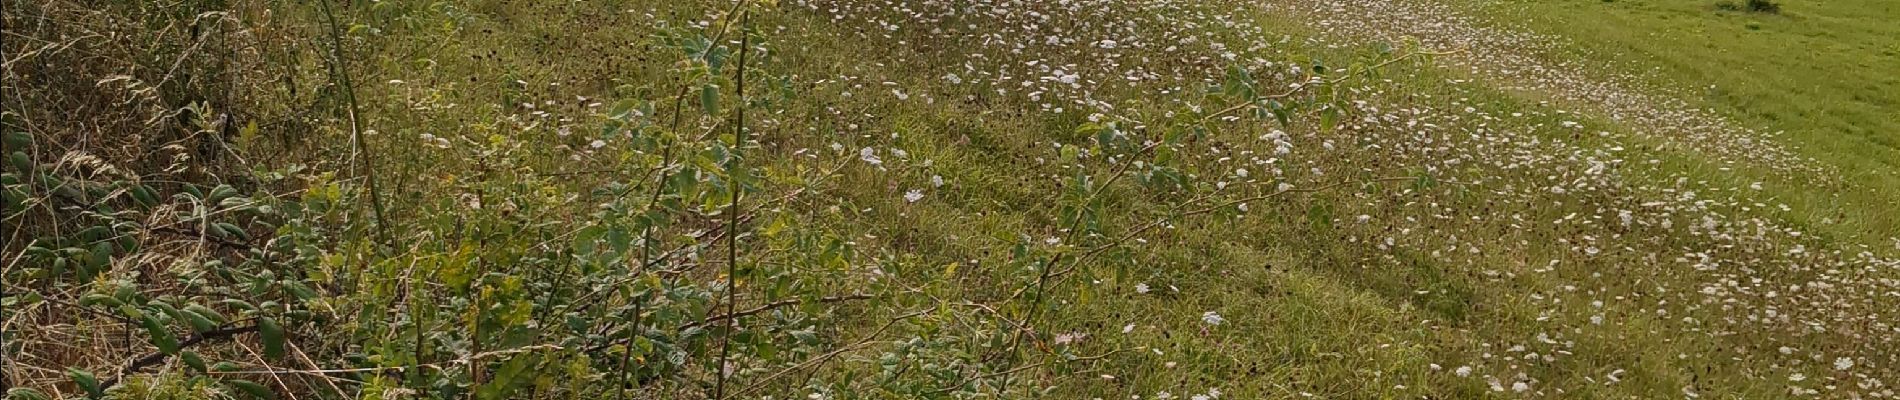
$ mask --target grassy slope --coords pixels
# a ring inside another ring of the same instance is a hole
[[[1143,264],[1114,279],[1096,279],[1100,291],[1127,297],[1134,282],[1171,287],[1156,299],[1138,295],[1119,300],[1109,296],[1054,324],[1093,333],[1107,342],[1164,349],[1168,355],[1100,369],[1133,381],[1128,386],[1083,384],[1085,393],[1108,396],[1171,391],[1179,394],[1216,386],[1241,395],[1297,396],[1302,393],[1373,397],[1425,394],[1460,397],[1484,392],[1482,380],[1452,378],[1428,366],[1441,363],[1447,371],[1465,363],[1483,364],[1508,355],[1493,354],[1555,325],[1582,325],[1589,315],[1551,315],[1538,294],[1580,277],[1499,279],[1472,276],[1475,265],[1522,265],[1527,259],[1562,256],[1565,246],[1548,242],[1550,234],[1475,223],[1454,228],[1459,232],[1492,239],[1509,253],[1459,265],[1419,253],[1379,268],[1361,263],[1377,259],[1350,233],[1333,233],[1341,245],[1324,244],[1327,229],[1304,228],[1299,218],[1278,217],[1265,222],[1190,227],[1166,246],[1148,248]],[[1699,348],[1725,345],[1656,329],[1670,324],[1633,315],[1610,331],[1579,335],[1566,345],[1581,347],[1578,359],[1539,368],[1536,378],[1557,388],[1546,395],[1580,392],[1609,397],[1624,395],[1660,396],[1695,389],[1759,397],[1781,392],[1780,385],[1749,378],[1735,365],[1709,371],[1695,371],[1716,361],[1697,356]],[[1507,123],[1555,139],[1574,136],[1549,128],[1579,117],[1557,114],[1526,100],[1474,84],[1443,84],[1447,77],[1428,70],[1398,70],[1390,75],[1401,79],[1371,90],[1399,90],[1438,98],[1404,98],[1391,105],[1442,108],[1452,97],[1499,114],[1517,111],[1536,115]],[[1569,298],[1573,304],[1645,291],[1630,283],[1661,280],[1687,286],[1694,280],[1634,267],[1642,261],[1628,260],[1630,269],[1610,268],[1616,275],[1586,279],[1612,282],[1600,292]],[[1636,180],[1710,176],[1723,173],[1691,157],[1630,176]],[[1404,206],[1349,207],[1350,200],[1335,198],[1339,216],[1364,211],[1402,219],[1436,214]],[[1243,335],[1210,333],[1189,317],[1203,310],[1220,310]],[[1345,60],[1366,54],[1295,45],[1287,53]],[[1509,207],[1534,212],[1532,219],[1558,219],[1590,207]],[[1497,374],[1507,387],[1521,366],[1505,361],[1477,374]],[[1298,214],[1313,203],[1296,201],[1262,214]],[[1449,209],[1486,209],[1485,201],[1466,198],[1449,203]],[[1632,372],[1617,375],[1634,383],[1601,386],[1603,375],[1625,368]],[[1133,322],[1138,330],[1133,336],[1113,337],[1116,325]],[[1281,34],[1301,34],[1299,26],[1268,25]],[[1174,316],[1165,323],[1147,324],[1139,315]],[[1035,137],[1049,132],[1004,132],[1001,137]],[[1682,358],[1646,357],[1642,354],[1676,354]]]
[[[1040,370],[1024,376],[1072,396],[1124,397],[1169,392],[1182,396],[1219,387],[1231,396],[1468,397],[1490,392],[1487,376],[1507,387],[1523,379],[1544,395],[1665,396],[1689,390],[1757,397],[1783,393],[1780,385],[1755,379],[1743,372],[1773,363],[1769,358],[1732,362],[1705,355],[1706,349],[1803,340],[1775,334],[1723,339],[1683,335],[1675,318],[1642,313],[1643,304],[1670,299],[1637,282],[1691,290],[1701,278],[1647,269],[1640,253],[1595,260],[1576,258],[1576,247],[1552,240],[1588,235],[1536,224],[1448,219],[1511,215],[1524,221],[1552,221],[1623,202],[1614,194],[1587,194],[1580,198],[1491,194],[1500,185],[1537,185],[1550,170],[1504,171],[1477,169],[1489,186],[1469,189],[1447,184],[1424,192],[1393,184],[1368,198],[1352,190],[1255,206],[1255,218],[1196,220],[1131,248],[1127,261],[1105,262],[1067,282],[1079,286],[1058,296],[1062,311],[1042,330],[1090,334],[1073,352],[1087,356],[1121,348],[1125,352],[1079,371]],[[1047,199],[1068,170],[1048,142],[1074,143],[1081,114],[1029,112],[1037,103],[1007,96],[991,106],[944,100],[929,104],[894,101],[878,83],[949,99],[964,91],[939,79],[961,62],[951,43],[929,43],[925,36],[886,37],[867,21],[834,22],[795,7],[772,23],[787,27],[774,45],[785,53],[782,70],[833,84],[804,90],[791,115],[824,115],[817,107],[848,110],[839,120],[791,126],[810,134],[764,132],[778,154],[840,142],[848,149],[870,146],[910,149],[911,162],[891,161],[889,173],[853,164],[800,213],[807,226],[857,240],[861,258],[875,261],[925,292],[983,300],[1024,282],[1023,272],[987,270],[964,263],[1011,265],[993,250],[1025,236],[1057,236]],[[442,76],[495,75],[538,83],[591,77],[589,63],[573,58],[542,58],[562,42],[531,39],[549,34],[607,35],[593,41],[609,43],[641,37],[609,30],[572,32],[520,19],[541,14],[490,9],[472,24],[504,32],[462,39],[463,52],[499,51],[501,66],[449,63]],[[1473,83],[1446,84],[1444,74],[1399,66],[1389,74],[1398,81],[1366,86],[1366,98],[1386,106],[1456,110],[1470,105],[1496,115],[1522,111],[1533,116],[1487,124],[1557,141],[1574,137],[1554,126],[1575,118]],[[1419,163],[1370,152],[1306,158],[1315,167],[1348,172],[1380,158],[1368,175],[1403,175]],[[1295,41],[1262,56],[1342,60],[1369,57],[1365,49],[1328,49]],[[1307,124],[1295,131],[1306,149],[1316,140],[1404,140],[1403,128],[1324,134]],[[1109,215],[1157,215],[1168,200],[1116,190]],[[1392,229],[1423,230],[1408,250],[1382,251],[1368,244]],[[1247,127],[1209,138],[1217,146],[1266,151]],[[951,184],[916,204],[904,204],[900,194],[940,173]],[[1587,330],[1591,301],[1609,301],[1612,321],[1604,328]],[[568,84],[541,96],[600,95],[606,84]],[[1162,96],[1126,112],[1158,116],[1183,97]],[[864,310],[866,317],[895,314],[911,300],[892,300]],[[1303,33],[1266,15],[1239,15],[1261,18],[1274,35]],[[1446,246],[1483,247],[1480,255],[1459,258],[1438,254]],[[1584,270],[1545,270],[1537,267],[1551,259],[1582,263]],[[1307,215],[1321,205],[1336,228],[1315,226]],[[1479,127],[1477,121],[1442,121],[1451,132]],[[1211,310],[1229,321],[1211,328],[1198,317]],[[1110,101],[1143,100],[1143,94],[1107,91]],[[1562,361],[1530,363],[1518,347]],[[1392,224],[1356,225],[1350,220],[1361,213]],[[1673,310],[1709,320],[1722,310]],[[1245,31],[1208,27],[1215,36],[1245,35]],[[1470,379],[1450,373],[1460,366],[1476,367]],[[1671,236],[1685,246],[1704,246],[1695,237]],[[790,170],[800,163],[789,157],[772,162]],[[1154,294],[1135,294],[1137,282],[1156,288]],[[1615,369],[1623,384],[1602,384]],[[1143,219],[1129,216],[1118,229],[1126,229]],[[833,375],[859,369],[845,361]],[[889,45],[899,39],[927,44]],[[1646,180],[1639,171],[1621,179]],[[620,79],[641,83],[638,73]]]
[[[1307,188],[1361,177],[1406,176],[1430,169],[1447,184],[1388,183],[1257,202],[1251,210],[1183,220],[1067,277],[1050,301],[1059,305],[1039,332],[1089,334],[1074,345],[1050,345],[1065,353],[1092,355],[1120,350],[1099,361],[1026,371],[1006,397],[1031,397],[1023,386],[1051,386],[1056,398],[1152,398],[1162,391],[1181,397],[1219,387],[1230,398],[1322,396],[1356,398],[1512,396],[1486,387],[1524,382],[1539,396],[1670,397],[1690,390],[1720,398],[1767,398],[1788,393],[1756,371],[1805,371],[1819,381],[1851,386],[1852,375],[1829,373],[1824,361],[1791,363],[1772,354],[1777,345],[1865,351],[1847,337],[1684,321],[1717,321],[1736,312],[1689,295],[1712,279],[1668,261],[1687,248],[1742,260],[1812,241],[1775,235],[1724,254],[1715,238],[1652,226],[1666,219],[1689,225],[1695,212],[1649,213],[1635,203],[1676,194],[1675,178],[1708,179],[1721,173],[1695,157],[1635,153],[1629,159],[1668,158],[1665,165],[1619,164],[1608,178],[1587,172],[1590,160],[1621,158],[1605,149],[1626,143],[1577,135],[1559,124],[1579,120],[1592,129],[1632,129],[1569,113],[1419,64],[1400,63],[1378,80],[1353,81],[1351,97],[1381,111],[1356,110],[1369,117],[1408,108],[1430,110],[1431,130],[1400,121],[1326,130],[1309,120],[1288,128],[1299,150],[1286,159],[1289,180]],[[991,302],[1035,277],[1007,252],[1012,245],[1060,235],[1055,199],[1078,168],[1109,169],[1098,160],[1065,166],[1051,142],[1087,145],[1076,130],[1086,113],[1037,111],[1040,103],[1015,95],[959,102],[988,90],[947,84],[941,76],[959,71],[957,45],[908,28],[892,37],[870,21],[888,13],[840,22],[823,13],[788,6],[784,13],[762,18],[781,57],[769,68],[809,84],[760,129],[761,168],[810,171],[846,164],[837,177],[766,184],[764,199],[810,184],[813,192],[781,208],[796,232],[853,240],[858,249],[849,272],[784,271],[812,275],[805,290],[836,294],[874,288],[889,296],[869,304],[836,306],[839,326],[823,331],[833,345],[861,336],[887,317],[915,309],[955,309],[962,301]],[[426,12],[372,62],[382,73],[363,80],[373,126],[393,134],[376,140],[395,160],[393,207],[418,231],[451,232],[465,213],[455,199],[471,190],[515,191],[524,211],[545,219],[487,221],[549,236],[588,223],[593,207],[564,200],[617,179],[593,174],[489,183],[487,158],[505,152],[512,169],[548,174],[636,165],[653,155],[582,151],[589,139],[510,124],[530,113],[518,103],[546,101],[540,108],[584,123],[598,114],[568,100],[670,96],[666,58],[655,56],[641,12],[677,25],[698,19],[717,3],[639,3],[634,12],[582,3],[477,2],[463,9]],[[1183,151],[1191,170],[1262,194],[1274,180],[1233,177],[1236,166],[1263,177],[1267,168],[1242,162],[1272,152],[1270,117],[1223,123]],[[961,344],[910,350],[903,358],[933,364],[971,359],[999,332],[976,312],[945,311],[886,335]],[[852,352],[806,381],[773,384],[774,398],[801,397],[815,388],[878,391],[883,379],[937,382],[879,367],[878,357],[899,352],[881,343],[872,350]],[[1375,56],[1367,46],[1332,48],[1298,39],[1306,31],[1254,9],[1220,2],[1203,7],[1296,39],[1248,54],[1276,60],[1315,58],[1342,64]],[[1161,216],[1181,197],[1126,182],[1103,192],[1110,236]],[[1172,95],[1119,86],[1094,93],[1123,107],[1123,115],[1157,121],[1201,99],[1192,91]],[[1737,180],[1692,187],[1720,200],[1719,211],[1735,211],[1753,200]],[[1207,24],[1209,36],[1246,44],[1261,32]],[[950,183],[912,204],[901,197],[910,188],[929,188],[932,175]],[[878,147],[886,163],[875,169],[854,159],[858,147]],[[451,151],[408,140],[424,132],[454,138]],[[1639,209],[1641,224],[1614,226],[1614,210]],[[1858,145],[1862,163],[1875,163],[1886,150]],[[1148,49],[1154,65],[1191,64]],[[452,19],[461,29],[439,33],[432,18]],[[1561,195],[1547,189],[1554,183],[1586,182]],[[1469,133],[1481,130],[1515,140],[1504,144]],[[896,101],[884,81],[909,93],[911,101]],[[1227,319],[1216,327],[1201,321],[1210,310]],[[688,122],[692,130],[716,128],[711,119]],[[753,370],[736,378],[746,383],[769,372]],[[787,261],[780,255],[748,255],[762,262]],[[1605,248],[1602,256],[1582,256],[1584,246]],[[1851,113],[1845,123],[1881,117]],[[423,242],[418,252],[448,251]],[[574,27],[546,21],[592,21]],[[1891,86],[1868,96],[1895,95]],[[1452,371],[1473,366],[1470,378]]]

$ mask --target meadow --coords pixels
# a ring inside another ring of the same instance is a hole
[[[1476,0],[939,0],[307,2],[192,0],[171,3],[5,0],[4,247],[0,378],[8,398],[1134,399],[1377,398],[1895,398],[1900,368],[1900,132],[1896,8],[1876,1],[1789,2],[1776,10],[1676,0],[1480,2]]]

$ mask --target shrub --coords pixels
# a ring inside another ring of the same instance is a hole
[[[1746,0],[1747,11],[1754,12],[1776,14],[1780,13],[1780,5],[1770,0]]]

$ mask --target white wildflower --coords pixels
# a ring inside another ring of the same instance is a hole
[[[1217,326],[1225,322],[1225,319],[1217,313],[1213,311],[1208,311],[1203,314],[1201,318],[1204,323]]]

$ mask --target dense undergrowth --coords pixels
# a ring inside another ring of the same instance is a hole
[[[677,2],[101,2],[6,0],[5,378],[11,398],[841,398],[1672,397],[1893,396],[1896,268],[1892,250],[1801,232],[1785,209],[1700,169],[1756,147],[1755,136],[1697,138],[1706,155],[1625,133],[1618,121],[1521,99],[1433,69],[1434,58],[1465,54],[1405,40],[1332,47],[1256,3],[1153,0]]]

